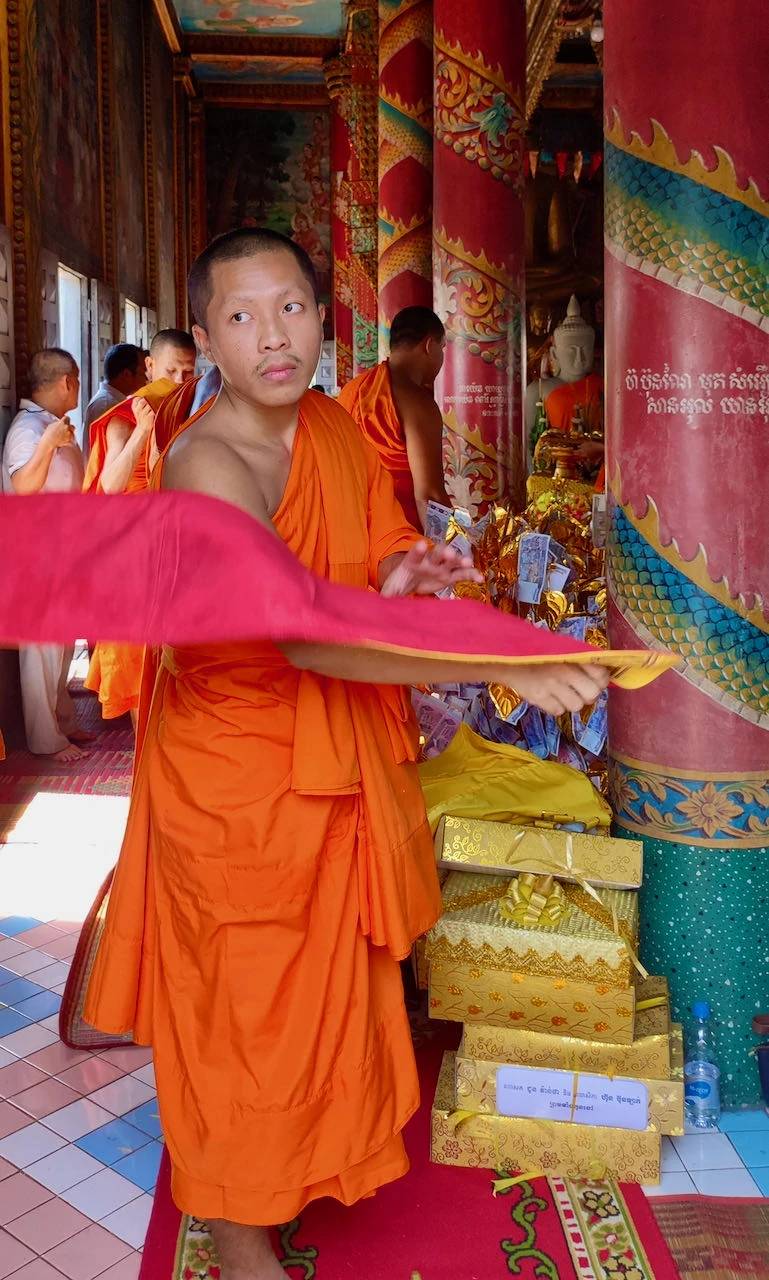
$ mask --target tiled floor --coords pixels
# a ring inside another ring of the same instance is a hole
[[[99,1053],[69,1050],[57,1038],[58,1004],[67,961],[60,958],[70,949],[80,922],[60,922],[46,931],[47,921],[13,916],[0,922],[0,1280],[54,1280],[61,1275],[72,1280],[136,1280],[162,1148],[150,1052],[133,1046]]]

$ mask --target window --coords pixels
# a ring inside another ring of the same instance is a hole
[[[87,352],[84,346],[84,309],[83,304],[85,284],[85,278],[60,264],[58,270],[58,345],[72,355],[79,367],[81,384],[79,406],[68,415],[75,429],[77,439],[82,444],[82,410],[88,398],[89,370]]]
[[[141,337],[141,308],[126,298],[125,305],[125,342],[141,347],[142,346]]]

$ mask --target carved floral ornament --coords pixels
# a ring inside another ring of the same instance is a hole
[[[520,87],[507,83],[500,67],[490,67],[477,55],[471,55],[458,44],[451,44],[439,30],[435,32],[435,103],[434,128],[436,140],[490,173],[493,178],[521,193],[523,182],[523,141],[525,126]]]

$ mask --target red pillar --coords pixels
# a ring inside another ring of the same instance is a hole
[[[718,1019],[723,1097],[730,1106],[758,1099],[750,1018],[765,1007],[769,983],[766,937],[769,896],[769,514],[769,295],[766,272],[769,208],[765,119],[769,116],[769,33],[763,0],[701,0],[694,24],[687,0],[645,0],[644,4],[605,5],[607,442],[611,492],[609,562],[611,646],[665,646],[681,655],[682,666],[642,692],[610,696],[611,793],[619,828],[645,840],[645,885],[642,900],[642,957],[646,965],[669,976],[677,1017],[699,997],[709,1000]]]
[[[331,205],[333,268],[333,323],[336,353],[336,382],[340,388],[353,378],[352,245],[351,241],[349,172],[350,154],[349,116],[350,112],[350,72],[348,60],[342,55],[326,61],[324,71],[331,101],[331,180],[332,186]]]
[[[379,0],[379,263],[378,280],[379,302],[379,355],[383,359],[389,352],[389,332],[392,319],[402,308],[413,305],[432,307],[432,178],[433,0]]]
[[[437,388],[447,426],[445,465],[448,486],[456,502],[479,514],[499,496],[522,491],[520,335],[524,282],[523,156],[525,123],[526,15],[523,0],[485,0],[481,22],[477,8],[463,0],[435,0],[434,57],[434,199],[433,252],[435,308],[446,324],[448,340],[444,370]]]

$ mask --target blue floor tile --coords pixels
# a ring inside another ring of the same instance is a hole
[[[156,1141],[151,1143],[130,1155],[120,1160],[113,1165],[114,1170],[147,1192],[152,1192],[155,1187],[163,1149],[161,1144]]]
[[[763,1196],[769,1197],[769,1168],[758,1168],[749,1170],[760,1191]]]
[[[37,994],[14,1005],[19,1012],[34,1021],[40,1021],[59,1013],[62,998],[51,991],[43,990]]]
[[[79,1139],[75,1144],[82,1150],[105,1164],[110,1166],[147,1145],[151,1140],[148,1134],[121,1119],[116,1119]]]
[[[17,979],[19,975],[4,966],[0,966],[0,987],[3,985],[8,983]]]
[[[758,1131],[756,1132],[734,1132],[729,1135],[732,1143],[745,1164],[751,1172],[761,1168],[769,1168],[769,1131]]]
[[[157,1099],[153,1098],[138,1108],[126,1114],[123,1119],[146,1133],[151,1137],[157,1139],[162,1137],[162,1131],[159,1118]]]
[[[15,976],[13,980],[0,987],[0,1001],[4,1004],[16,1007],[22,1002],[34,996],[46,993],[46,989],[23,977]]]
[[[0,919],[0,936],[12,937],[29,929],[31,929],[44,923],[38,919],[15,916]]]
[[[751,1132],[769,1132],[769,1117],[765,1110],[752,1109],[735,1112],[729,1112],[722,1114],[720,1122],[721,1131],[728,1134]]]
[[[13,1009],[5,1008],[0,1008],[0,1038],[4,1037],[31,1025],[31,1021]]]

